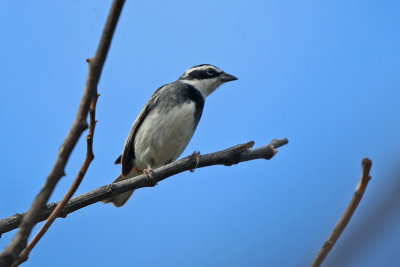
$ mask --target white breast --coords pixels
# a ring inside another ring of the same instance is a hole
[[[160,113],[157,109],[150,112],[145,119],[136,134],[134,142],[135,150],[135,166],[139,169],[145,169],[149,165],[154,168],[159,167],[177,159],[186,147],[194,133],[195,117],[194,118],[195,106],[195,102],[189,102],[173,108],[164,114]]]

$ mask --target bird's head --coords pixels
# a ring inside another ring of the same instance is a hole
[[[230,74],[226,73],[220,69],[215,66],[208,64],[203,64],[201,65],[197,65],[188,69],[179,79],[179,81],[185,83],[189,84],[193,86],[200,91],[205,98],[214,91],[222,84],[231,81],[239,79]]]

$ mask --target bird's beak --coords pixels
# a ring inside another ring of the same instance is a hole
[[[230,74],[223,72],[220,77],[220,78],[223,83],[231,81],[237,80],[238,78]]]

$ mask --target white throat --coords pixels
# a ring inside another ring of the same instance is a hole
[[[204,79],[200,80],[196,79],[192,80],[188,80],[184,79],[185,80],[179,80],[182,82],[191,85],[201,92],[201,93],[203,96],[205,98],[213,92],[222,84],[221,81],[216,78],[211,78],[213,79]]]

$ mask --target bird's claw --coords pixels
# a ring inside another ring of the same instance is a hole
[[[158,185],[154,178],[153,173],[154,175],[154,173],[153,169],[149,166],[148,168],[143,170],[143,173],[147,175],[149,177],[153,184],[153,186]]]
[[[194,158],[196,161],[195,167],[194,168],[189,170],[189,171],[193,173],[198,166],[199,162],[200,151],[195,151],[191,154],[191,158]]]

